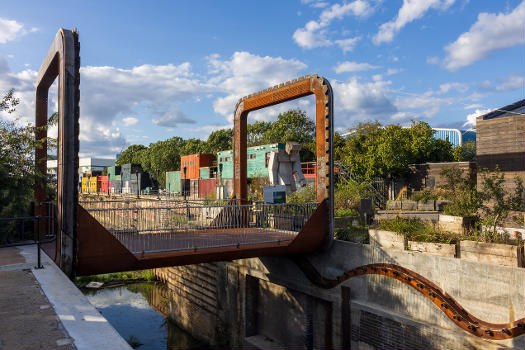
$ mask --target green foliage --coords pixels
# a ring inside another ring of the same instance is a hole
[[[233,129],[221,129],[213,132],[209,135],[206,144],[206,153],[210,153],[214,154],[220,151],[228,150],[232,149]]]
[[[139,271],[118,272],[114,273],[104,274],[77,277],[75,280],[75,284],[80,287],[83,287],[92,281],[105,283],[109,282],[118,281],[155,281],[156,277],[154,271],[155,270],[141,270]]]
[[[413,218],[405,218],[395,217],[397,218],[386,220],[382,220],[378,222],[378,229],[395,232],[402,234],[408,240],[422,242],[446,243],[448,244],[456,242],[459,238],[459,235],[443,231],[436,227],[430,222],[426,222]]]
[[[362,198],[366,198],[372,195],[371,189],[369,184],[365,183],[359,183],[350,179],[348,180],[339,182],[336,186],[334,193],[335,200],[334,201],[334,206],[335,210],[349,209],[358,212],[360,209],[360,201]]]
[[[263,139],[264,135],[270,128],[272,124],[271,122],[258,121],[252,124],[248,124],[247,129],[247,140],[248,146],[255,146],[264,144]]]
[[[475,159],[476,153],[476,142],[474,141],[467,141],[469,142],[465,142],[462,146],[458,146],[453,149],[453,153],[452,153],[454,161],[471,161]]]
[[[438,194],[433,191],[432,189],[426,188],[423,190],[412,193],[409,199],[414,201],[418,201],[425,202],[432,200],[437,200],[438,198]]]
[[[142,145],[132,145],[127,148],[127,149],[123,151],[118,159],[117,159],[115,164],[118,166],[131,163],[138,164],[140,163],[140,153],[147,148],[146,146]]]
[[[518,177],[515,178],[515,189],[513,193],[507,193],[504,186],[504,174],[499,171],[499,168],[494,171],[482,170],[483,179],[481,185],[481,190],[480,195],[483,200],[483,205],[481,206],[482,216],[481,222],[486,228],[487,233],[493,235],[497,234],[497,227],[508,217],[510,210],[520,211],[524,210],[523,198],[524,190],[522,179]]]
[[[482,199],[476,189],[476,180],[468,176],[463,176],[463,172],[456,166],[443,168],[441,174],[445,180],[445,184],[442,189],[446,199],[450,201],[450,203],[446,205],[443,211],[445,215],[460,216],[465,217],[476,216],[479,208],[481,207]]]
[[[307,185],[307,186],[301,188],[287,197],[287,202],[290,203],[312,203],[316,202],[316,197],[315,186],[311,185]]]
[[[359,212],[354,209],[355,208],[336,208],[334,211],[334,213],[335,217],[354,216],[359,216]]]
[[[382,128],[378,122],[374,123],[360,124],[346,141],[343,148],[337,153],[346,167],[351,171],[354,176],[369,180],[376,178],[405,178],[409,172],[408,165],[429,162],[452,161],[452,147],[449,141],[438,140],[433,138],[434,131],[426,122],[412,122],[411,128],[404,128],[398,125],[389,125]]]

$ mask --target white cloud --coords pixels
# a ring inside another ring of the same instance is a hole
[[[523,89],[525,85],[525,80],[523,76],[520,76],[516,74],[513,74],[506,78],[499,80],[500,84],[495,87],[496,92],[497,91],[507,91],[519,89]]]
[[[405,70],[401,68],[397,69],[393,68],[389,68],[386,73],[388,76],[396,74],[401,72]]]
[[[133,117],[125,117],[127,118],[123,118],[122,121],[125,126],[130,126],[138,124],[138,119]]]
[[[197,122],[190,118],[189,118],[180,110],[174,107],[173,109],[164,113],[157,119],[153,119],[153,123],[159,126],[170,127],[176,127],[180,124],[192,124]]]
[[[337,101],[335,105],[335,112],[337,116],[335,121],[338,126],[342,125],[348,127],[354,125],[356,121],[370,120],[391,121],[393,117],[399,112],[387,95],[388,90],[387,87],[390,83],[389,81],[376,81],[368,83],[362,83],[357,78],[353,77],[346,82],[331,81],[335,97],[334,100]]]
[[[4,44],[10,41],[16,40],[18,38],[28,33],[29,32],[33,32],[37,30],[36,28],[32,28],[28,30],[24,28],[24,25],[14,20],[10,20],[2,18],[0,18],[0,44]]]
[[[336,45],[337,45],[342,49],[343,53],[346,53],[352,51],[355,47],[357,43],[360,39],[360,37],[356,37],[352,38],[349,38],[337,40],[334,41]]]
[[[484,58],[494,51],[511,47],[525,43],[525,1],[523,1],[510,13],[501,13],[497,14],[489,13],[480,13],[476,22],[472,25],[468,31],[460,35],[456,41],[446,46],[447,56],[444,61],[444,65],[448,70],[453,71],[471,64],[479,60]]]
[[[340,63],[334,67],[334,71],[337,73],[352,72],[370,70],[380,68],[377,66],[375,66],[368,63],[361,63],[349,61],[347,61]]]
[[[403,0],[403,4],[398,13],[395,19],[392,20],[381,25],[377,34],[373,38],[373,42],[377,45],[386,42],[391,42],[396,34],[406,25],[420,18],[431,8],[444,10],[451,6],[456,0]]]
[[[429,57],[427,57],[426,62],[429,64],[433,64],[435,65],[440,63],[440,61],[439,57],[433,56]]]
[[[326,29],[334,19],[341,19],[349,15],[353,15],[357,17],[365,17],[373,12],[373,8],[365,0],[356,0],[352,2],[341,4],[335,4],[323,10],[317,21],[310,21],[303,27],[296,30],[293,35],[294,41],[300,46],[307,49],[312,49],[317,47],[321,47],[334,45],[334,42],[326,37]],[[351,50],[355,44],[348,39],[341,39],[335,42],[335,43],[345,51]]]
[[[260,56],[252,54],[248,52],[235,52],[229,60],[220,60],[219,55],[212,55],[208,60],[217,74],[210,79],[209,83],[214,85],[214,90],[228,94],[226,96],[217,98],[213,103],[214,111],[228,118],[228,122],[232,122],[233,114],[235,106],[239,98],[265,88],[273,86],[291,79],[300,75],[299,73],[308,67],[301,61],[294,59],[285,59],[281,57]],[[251,118],[262,118],[268,120],[272,115],[272,109],[264,109],[264,118],[261,113],[262,112],[250,114]]]
[[[445,94],[453,90],[455,90],[458,92],[463,93],[467,92],[469,88],[467,84],[455,82],[450,82],[452,83],[445,83],[440,85],[440,89],[438,93],[439,94]]]
[[[480,104],[469,104],[471,105],[467,105],[463,108],[466,110],[471,109],[478,109],[484,106]]]
[[[477,109],[472,113],[467,115],[465,123],[464,122],[463,127],[466,127],[475,128],[476,124],[476,119],[477,117],[488,113],[494,110],[492,109]]]

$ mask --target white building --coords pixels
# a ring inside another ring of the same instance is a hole
[[[93,171],[102,171],[104,167],[114,166],[116,159],[94,158],[79,158],[79,175],[87,173],[91,173]],[[57,174],[57,166],[58,160],[47,160],[47,167],[48,173],[53,174]]]

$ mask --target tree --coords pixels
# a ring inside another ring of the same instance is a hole
[[[44,181],[46,174],[43,174],[36,169],[35,164],[34,152],[36,148],[41,148],[44,142],[48,141],[50,149],[54,143],[51,139],[35,139],[35,132],[49,127],[45,126],[37,128],[31,125],[20,126],[17,118],[14,122],[0,119],[0,217],[9,217],[20,216],[23,210],[27,210],[30,202],[34,199],[33,191],[36,181]],[[11,89],[5,94],[0,102],[0,112],[11,114],[15,112],[16,108],[20,100],[14,97],[14,89]],[[13,228],[14,222],[9,223],[2,223],[0,226],[0,244],[9,239],[8,234]]]
[[[200,153],[206,153],[207,149],[206,142],[199,139],[191,138],[187,140],[186,140],[180,152],[181,157],[182,156]]]
[[[315,124],[313,120],[308,117],[304,111],[298,109],[296,110],[292,110],[279,114],[277,120],[271,124],[267,131],[263,133],[262,141],[264,144],[277,143],[284,143],[288,141],[295,141],[303,145],[307,145],[314,141],[315,141]]]
[[[118,159],[117,159],[115,164],[117,165],[130,164],[128,163],[140,164],[140,153],[145,150],[147,149],[147,147],[143,145],[132,145],[127,148],[127,149],[123,151]]]
[[[462,146],[458,146],[453,149],[453,155],[454,161],[471,161],[475,159],[476,153],[476,142],[474,141],[466,141]]]
[[[270,122],[259,121],[252,124],[247,124],[247,142],[248,146],[255,146],[264,144],[263,139],[265,134],[271,127],[272,123]]]
[[[348,138],[342,148],[338,153],[343,163],[352,173],[356,177],[368,180],[379,178],[389,179],[398,178],[405,178],[409,172],[408,165],[430,162],[452,161],[452,146],[448,141],[438,140],[433,138],[434,130],[426,123],[419,121],[412,123],[411,127],[404,128],[399,125],[389,125],[382,128],[378,122],[361,124],[353,132]]]
[[[213,132],[209,135],[206,144],[206,153],[210,153],[214,154],[220,151],[228,150],[232,149],[233,129],[221,129]]]

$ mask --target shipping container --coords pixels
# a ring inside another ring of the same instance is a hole
[[[199,170],[199,179],[203,180],[212,178],[210,176],[210,167],[201,167]]]
[[[96,176],[93,176],[89,178],[89,193],[94,194],[98,193],[99,189],[100,189],[99,184],[99,183]]]
[[[111,189],[112,193],[118,194],[122,193],[122,188],[121,181],[119,180],[116,180],[112,181],[112,187]]]
[[[171,172],[166,172],[166,191],[169,193],[181,193],[181,180],[180,171],[169,171]]]
[[[123,164],[121,167],[121,172],[120,172],[122,181],[123,180],[129,180],[131,179],[131,175],[143,171],[140,165],[138,164]]]
[[[109,193],[108,190],[108,176],[98,176],[97,178],[97,182],[98,182],[97,186],[100,192],[105,193]]]
[[[215,196],[215,191],[217,183],[217,179],[200,179],[198,185],[198,197],[202,199],[207,198],[211,198],[209,197]]]
[[[193,179],[195,180],[190,180],[190,187],[189,196],[194,199],[198,198],[199,196],[199,180],[197,179]]]
[[[214,165],[215,160],[215,156],[211,154],[192,154],[194,155],[181,156],[181,179],[199,179],[199,169],[202,167],[209,167]]]
[[[83,177],[82,180],[82,187],[81,192],[84,193],[89,193],[89,178],[87,177]]]
[[[247,149],[247,177],[249,178],[268,177],[268,166],[269,156],[272,151],[285,148],[285,144],[281,143],[272,144],[249,147]],[[223,151],[217,153],[218,161],[218,170],[220,178],[229,179],[233,178],[233,150]]]
[[[111,181],[116,180],[115,176],[116,177],[118,174],[120,177],[121,170],[121,166],[110,166],[112,167],[107,167],[107,172],[108,180]]]

